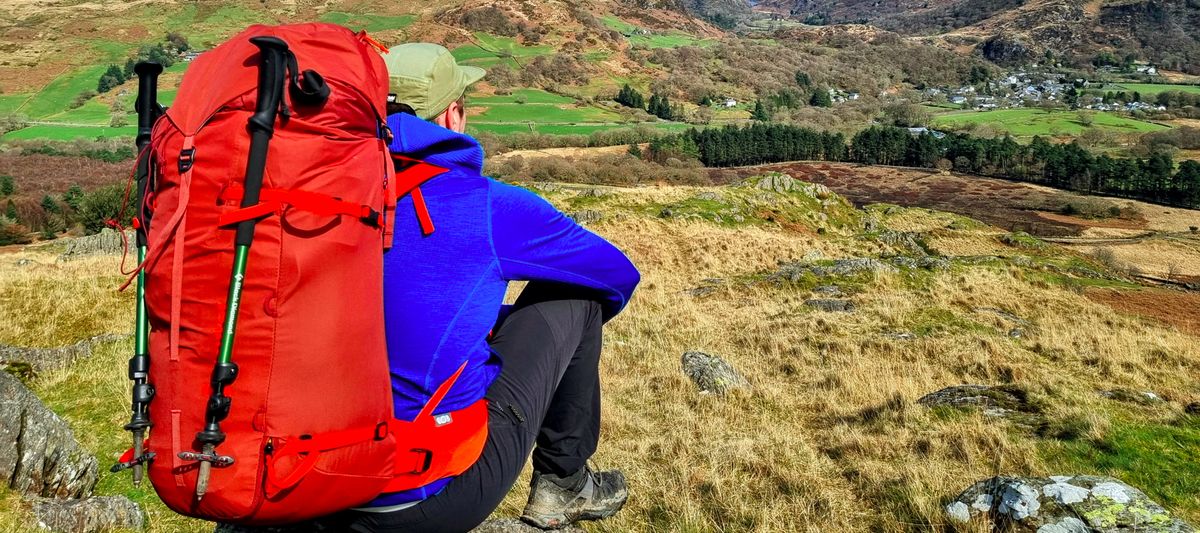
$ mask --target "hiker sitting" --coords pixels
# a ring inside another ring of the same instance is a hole
[[[335,517],[335,529],[369,531],[466,531],[481,523],[508,494],[532,449],[534,471],[531,494],[521,519],[541,528],[558,528],[578,520],[602,519],[618,511],[627,499],[626,481],[620,471],[594,471],[586,464],[596,450],[600,427],[600,382],[598,365],[602,346],[601,326],[624,308],[639,281],[639,273],[623,253],[606,240],[581,227],[534,193],[481,176],[484,152],[465,131],[464,91],[486,73],[481,69],[458,65],[445,47],[418,42],[392,48],[386,56],[391,84],[388,125],[393,134],[392,153],[449,169],[421,186],[419,193],[402,198],[397,206],[393,248],[385,257],[385,315],[396,419],[413,420],[441,386],[452,381],[433,413],[455,413],[486,399],[487,435],[481,453],[463,473],[416,488],[383,495],[368,505]],[[510,280],[530,282],[501,320],[496,320]]]

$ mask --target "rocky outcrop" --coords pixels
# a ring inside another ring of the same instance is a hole
[[[145,527],[145,517],[139,505],[123,496],[98,496],[84,499],[71,499],[67,500],[38,498],[31,502],[33,513],[40,527],[56,533],[95,533],[117,529],[140,530]]]
[[[855,304],[851,300],[835,299],[807,299],[804,303],[807,307],[826,312],[838,312],[851,313],[856,310]]]
[[[749,387],[749,382],[727,362],[720,357],[696,351],[690,351],[683,354],[682,359],[683,371],[697,386],[704,393],[724,394],[732,390]]]
[[[997,531],[1015,530],[1042,533],[1113,533],[1133,531],[1149,533],[1194,533],[1196,529],[1171,514],[1139,490],[1111,477],[1081,475],[1077,476],[1054,476],[1047,478],[1000,476],[981,481],[966,490],[945,508],[952,521],[966,523],[976,516],[985,515],[992,521]]]
[[[124,252],[127,244],[134,238],[133,231],[127,231],[123,237],[121,233],[113,229],[105,228],[97,234],[72,239],[68,241],[66,250],[58,259],[64,261],[98,255],[118,255]]]
[[[917,400],[918,404],[928,407],[949,407],[959,409],[978,409],[986,416],[1010,420],[1022,426],[1037,427],[1042,421],[1042,410],[1030,401],[1028,394],[1021,389],[1011,386],[1002,386],[996,387],[969,384],[948,387],[926,395]]]
[[[1007,65],[1028,62],[1034,57],[1034,50],[1025,42],[1015,37],[998,35],[986,41],[980,45],[980,50],[984,57],[998,64]]]
[[[818,278],[845,277],[861,274],[894,273],[898,271],[895,267],[872,258],[856,258],[835,260],[827,264],[823,263],[801,262],[781,263],[780,268],[774,275],[775,279],[781,278],[795,283],[810,274]]]
[[[89,494],[98,480],[98,460],[79,445],[67,423],[51,411],[14,376],[0,371],[0,478],[7,480],[10,487],[25,495],[59,498],[75,498]]]
[[[600,221],[603,219],[603,215],[600,211],[592,210],[581,210],[583,211],[571,212],[568,216],[573,219],[576,223],[584,225],[595,223]]]
[[[92,337],[71,345],[52,348],[34,348],[13,346],[0,344],[0,367],[11,366],[21,363],[27,365],[35,372],[42,372],[54,369],[62,368],[77,360],[90,357],[94,346],[102,343],[122,341],[131,336],[126,334],[105,334]]]

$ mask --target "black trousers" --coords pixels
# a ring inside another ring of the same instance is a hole
[[[503,360],[502,372],[485,395],[489,402],[489,436],[481,457],[468,471],[451,481],[441,492],[411,508],[385,513],[350,511],[320,521],[323,530],[366,532],[444,532],[467,531],[481,523],[499,505],[514,484],[532,450],[535,470],[566,476],[583,467],[596,450],[600,424],[600,388],[598,367],[602,343],[602,321],[600,305],[585,293],[567,286],[531,282],[517,300],[514,310],[496,330],[490,344]]]

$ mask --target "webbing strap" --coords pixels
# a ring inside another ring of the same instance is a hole
[[[412,195],[414,208],[423,233],[426,237],[433,233],[435,229],[419,186],[433,178],[449,171],[449,169],[393,153],[397,169],[395,191],[397,200],[407,195]]]
[[[288,207],[306,211],[322,216],[351,216],[359,218],[365,224],[376,227],[380,226],[380,214],[369,206],[341,200],[324,194],[295,189],[263,189],[260,193],[260,200],[258,204],[225,213],[218,219],[218,226],[226,226],[274,214],[280,215]],[[220,199],[226,203],[239,204],[244,191],[240,185],[232,185],[221,192]]]
[[[322,453],[374,440],[384,440],[388,434],[388,426],[386,422],[381,422],[377,425],[330,432],[316,435],[304,435],[287,438],[285,444],[272,453],[266,477],[270,495],[276,494],[295,486],[314,468]],[[280,475],[280,460],[300,459],[285,475]]]
[[[425,418],[431,416],[433,412],[444,398],[456,381],[464,371],[468,362],[464,362],[451,377],[441,384],[428,401],[417,416],[417,418]]]

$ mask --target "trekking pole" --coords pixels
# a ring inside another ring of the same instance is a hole
[[[196,488],[196,499],[201,499],[206,494],[212,466],[225,467],[233,464],[234,457],[218,455],[215,448],[227,438],[219,425],[229,414],[232,400],[224,394],[224,389],[236,379],[238,368],[232,361],[232,353],[247,261],[257,219],[251,219],[238,223],[236,230],[234,259],[218,357],[211,378],[212,392],[206,407],[206,425],[196,436],[196,440],[203,444],[202,453],[182,452],[179,458],[200,462]],[[268,149],[282,100],[286,76],[288,44],[277,37],[261,36],[249,40],[260,49],[260,58],[256,110],[247,123],[251,138],[241,209],[258,205],[263,180]]]
[[[131,391],[131,421],[123,427],[132,433],[133,453],[131,460],[115,464],[110,471],[116,472],[128,468],[132,469],[133,485],[140,486],[143,476],[144,464],[153,459],[154,453],[145,453],[143,444],[146,431],[151,425],[149,418],[149,404],[155,394],[154,385],[148,382],[149,360],[149,326],[145,298],[145,273],[140,267],[137,274],[136,293],[135,352],[128,363],[128,378],[134,382]],[[157,101],[157,89],[158,77],[163,70],[162,65],[154,62],[138,62],[134,68],[139,80],[138,96],[135,105],[138,118],[138,133],[135,141],[138,154],[136,170],[137,200],[138,211],[135,223],[138,265],[145,261],[148,245],[147,238],[149,218],[144,209],[144,203],[149,191],[151,167],[149,154],[145,151],[150,142],[152,126],[163,112]]]

